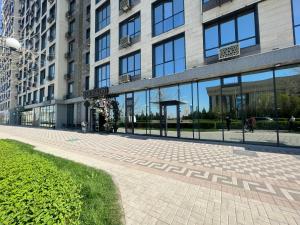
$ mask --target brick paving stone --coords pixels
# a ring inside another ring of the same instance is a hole
[[[111,174],[120,191],[122,204],[124,211],[126,224],[202,224],[206,225],[215,224],[229,225],[242,224],[250,225],[279,224],[293,224],[300,225],[300,158],[294,154],[299,154],[296,149],[278,148],[259,146],[220,144],[176,140],[172,139],[145,137],[135,137],[120,135],[83,134],[78,132],[19,127],[0,126],[0,138],[7,138],[14,139],[34,145],[38,150],[75,161],[104,170]]]

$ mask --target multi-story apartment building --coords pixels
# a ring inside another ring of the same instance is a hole
[[[133,0],[91,0],[90,67],[89,90],[84,93],[90,130],[99,130],[107,120],[104,112],[108,100],[117,101],[118,111],[113,113],[118,121],[118,132],[124,133],[187,138],[205,140],[271,144],[276,145],[300,146],[300,45],[300,8],[300,0],[234,0],[230,1],[210,0],[151,0],[147,1]]]
[[[16,64],[17,55],[9,49],[4,47],[3,44],[0,50],[0,123],[5,124],[13,124],[17,121],[11,120],[12,117],[15,112],[16,102],[17,93],[15,87],[17,80],[14,75],[17,71]],[[2,28],[1,35],[4,37],[10,37],[19,38],[18,32],[18,25],[17,21],[19,4],[17,2],[6,0],[2,1],[2,9],[1,13],[2,21]]]
[[[86,41],[83,37],[89,22],[89,1],[77,0],[64,1],[48,0],[36,0],[34,1],[24,0],[10,2],[19,2],[20,6],[18,24],[19,22],[19,31],[23,45],[26,50],[20,58],[17,64],[19,68],[17,76],[19,81],[16,87],[18,92],[17,100],[18,104],[15,116],[18,124],[43,127],[56,128],[61,128],[74,127],[80,124],[83,105],[82,95],[83,81],[85,81],[86,66],[83,63],[83,52],[87,46]]]

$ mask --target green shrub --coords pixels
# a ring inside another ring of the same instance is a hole
[[[27,145],[17,145],[16,142],[0,140],[0,224],[10,225],[17,224],[79,224],[79,218],[81,210],[82,202],[80,194],[80,188],[72,179],[68,173],[60,171],[53,163],[37,154],[30,153],[31,146]]]

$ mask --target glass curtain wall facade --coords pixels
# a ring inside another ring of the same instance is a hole
[[[293,66],[249,73],[232,76],[181,84],[165,87],[121,94],[116,98],[120,112],[120,119],[118,132],[138,134],[206,140],[235,142],[256,143],[275,145],[300,146],[300,66]]]

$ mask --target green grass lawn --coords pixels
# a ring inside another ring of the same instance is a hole
[[[11,140],[0,140],[0,224],[63,224],[114,225],[122,224],[122,212],[119,200],[118,191],[111,178],[107,173],[76,163],[46,154],[35,151],[32,146]]]

